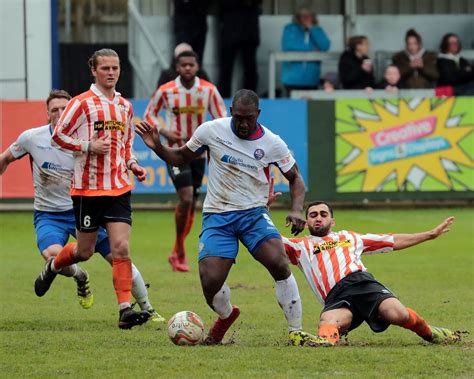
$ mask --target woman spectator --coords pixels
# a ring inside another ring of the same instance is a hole
[[[373,71],[373,65],[371,60],[368,56],[369,48],[369,42],[367,36],[352,36],[348,42],[348,49],[341,56],[339,62],[339,77],[344,89],[363,89],[370,90],[374,87],[375,81]]]
[[[376,85],[376,89],[383,89],[389,92],[397,92],[401,87],[400,81],[401,77],[400,71],[397,66],[391,64],[386,67],[384,73],[384,79]]]
[[[318,24],[315,14],[307,8],[302,7],[295,15],[293,22],[285,26],[282,37],[282,51],[301,51],[305,52],[316,51],[328,51],[330,46],[330,41],[322,28]],[[284,62],[282,65],[281,74],[282,82],[288,92],[294,89],[317,89],[320,82],[320,61],[312,62]]]
[[[404,87],[412,89],[429,88],[433,88],[438,78],[438,71],[436,65],[436,54],[432,52],[427,51],[423,48],[422,39],[415,29],[410,29],[406,32],[405,41],[406,49],[395,54],[392,59],[394,65],[395,65],[399,68],[401,76],[401,81]]]
[[[437,64],[439,72],[438,86],[447,86],[460,87],[472,85],[472,81],[474,80],[473,69],[472,65],[465,59],[460,56],[461,48],[462,50],[461,44],[457,35],[453,33],[448,33],[443,38],[440,47],[440,53],[438,56]]]

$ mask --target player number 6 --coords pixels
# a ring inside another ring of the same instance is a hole
[[[84,217],[83,224],[85,227],[89,227],[91,223],[90,218],[91,217],[87,215]]]

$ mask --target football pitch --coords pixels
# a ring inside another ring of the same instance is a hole
[[[429,345],[410,331],[392,326],[385,333],[375,334],[365,324],[349,334],[347,341],[335,348],[304,348],[287,346],[286,321],[276,301],[273,281],[268,273],[241,247],[237,261],[227,281],[232,290],[231,302],[241,307],[241,316],[226,335],[224,346],[175,347],[167,337],[166,327],[147,324],[128,331],[117,329],[118,315],[110,267],[98,254],[82,265],[89,271],[95,302],[91,309],[83,310],[76,301],[74,280],[59,276],[48,293],[42,299],[35,296],[32,284],[44,265],[36,247],[31,213],[1,212],[0,217],[0,278],[3,309],[0,317],[1,377],[100,377],[117,378],[216,377],[245,378],[362,377],[474,377],[474,334],[465,335],[462,342],[452,345]],[[450,232],[433,241],[402,251],[364,257],[363,262],[376,278],[397,294],[404,304],[414,309],[431,324],[474,333],[473,309],[474,247],[474,220],[472,210],[463,208],[441,209],[406,210],[335,210],[336,230],[347,229],[362,232],[380,232],[409,233],[431,229],[449,215],[457,217]],[[174,213],[169,211],[157,212],[135,212],[131,243],[131,257],[150,286],[150,300],[159,313],[168,318],[178,311],[191,310],[200,315],[207,329],[216,317],[207,306],[201,292],[196,259],[201,218],[200,214],[187,241],[190,273],[173,273],[166,260],[174,241]],[[304,329],[315,334],[321,308],[298,269],[293,266],[303,302]],[[288,230],[284,228],[285,211],[272,211],[272,218],[282,233],[288,235]]]

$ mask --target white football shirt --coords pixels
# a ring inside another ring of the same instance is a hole
[[[57,149],[51,145],[52,139],[52,131],[50,125],[47,125],[36,128],[29,129],[23,132],[13,144],[9,148],[13,156],[18,159],[26,154],[30,155],[32,162],[33,181],[35,194],[34,203],[34,209],[39,211],[58,212],[69,210],[73,208],[70,192],[71,179],[74,171],[74,163],[73,154]]]
[[[280,137],[263,126],[259,124],[256,131],[247,139],[239,138],[236,134],[231,117],[212,120],[199,126],[186,145],[193,152],[204,150],[209,150],[209,168],[207,192],[202,211],[212,213],[220,213],[230,211],[244,210],[262,206],[266,206],[268,198],[270,170],[269,165],[274,164],[284,173],[290,170],[296,163],[287,146]]]

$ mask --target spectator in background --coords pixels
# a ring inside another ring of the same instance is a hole
[[[361,89],[372,90],[374,86],[375,82],[373,71],[373,65],[371,60],[368,55],[370,45],[367,36],[352,36],[348,42],[348,48],[341,56],[339,62],[339,78],[344,89]]]
[[[229,98],[231,94],[232,75],[234,63],[239,53],[241,54],[243,69],[243,88],[256,91],[258,82],[257,64],[256,53],[260,42],[259,31],[259,15],[261,12],[261,0],[226,0],[219,3],[220,70],[219,74],[218,87],[221,94],[224,98]]]
[[[423,47],[421,36],[417,33],[415,29],[410,29],[406,32],[405,39],[406,49],[395,54],[392,59],[393,64],[397,66],[401,75],[401,81],[404,87],[413,89],[426,88],[433,88],[435,83],[438,78],[438,71],[436,65],[436,53],[426,51]]]
[[[187,51],[193,51],[192,46],[187,43],[180,43],[175,47],[174,51],[174,55],[170,67],[167,69],[162,70],[157,84],[157,88],[164,84],[177,78],[178,74],[176,67],[176,59],[182,52]],[[203,70],[199,64],[199,69],[197,73],[197,76],[204,80],[209,81],[208,74]]]
[[[465,59],[460,56],[461,48],[462,50],[461,44],[457,35],[453,33],[448,33],[443,38],[440,47],[440,53],[438,56],[437,64],[439,72],[438,86],[454,86],[454,94],[465,94],[466,90],[472,92],[474,85],[474,75],[472,65]]]
[[[376,85],[375,89],[383,89],[389,92],[397,92],[401,87],[400,83],[401,77],[400,71],[396,65],[391,64],[386,67],[384,73],[384,79]]]
[[[294,21],[285,26],[282,37],[282,51],[301,51],[305,52],[318,51],[328,51],[330,47],[330,41],[323,29],[318,24],[315,14],[308,8],[302,6],[294,16]],[[283,62],[281,71],[282,81],[289,95],[290,91],[294,89],[317,89],[320,83],[320,67],[321,65],[319,61],[314,61],[310,62]]]
[[[327,72],[321,79],[321,88],[326,92],[332,92],[340,88],[340,85],[338,75],[336,72]]]
[[[204,54],[205,43],[207,31],[207,13],[209,2],[209,0],[173,0],[174,8],[173,23],[175,39],[175,44],[178,45],[183,42],[190,44],[198,56],[200,60],[199,64],[201,64]],[[171,79],[171,80],[176,78],[176,76]]]

